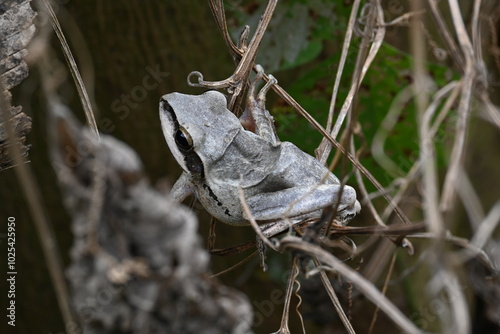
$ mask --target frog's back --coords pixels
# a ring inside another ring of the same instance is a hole
[[[313,186],[319,183],[328,184],[340,184],[338,178],[316,159],[303,151],[293,144],[289,142],[282,142],[282,149],[279,161],[277,163],[273,175],[283,178],[285,182],[290,183],[294,186],[300,185],[309,186]]]

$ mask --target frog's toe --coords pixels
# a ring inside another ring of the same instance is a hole
[[[278,83],[277,79],[273,76],[272,75],[268,75],[269,79],[268,81],[260,91],[258,94],[258,99],[262,101],[265,101],[265,97],[267,93],[271,88],[272,86],[277,84]]]
[[[356,201],[354,205],[355,213],[358,214],[360,213],[361,209],[361,205],[360,205],[359,201],[356,200]]]
[[[347,225],[349,221],[355,217],[361,210],[361,206],[359,202],[356,199],[354,204],[344,209],[337,213],[337,218],[340,222],[343,225]]]
[[[357,195],[355,189],[350,186],[346,185],[343,187],[341,201],[341,206],[348,207],[355,207],[357,202],[358,211],[360,210],[360,206],[358,201],[357,200]]]

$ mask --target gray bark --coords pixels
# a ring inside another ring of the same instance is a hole
[[[7,104],[11,105],[11,95],[9,90],[17,85],[28,76],[28,66],[23,58],[27,55],[26,47],[36,31],[33,21],[36,14],[32,9],[30,5],[30,0],[4,0],[0,2],[0,79],[3,83],[2,87],[6,90],[2,92],[7,100]],[[9,111],[10,118],[16,135],[15,144],[19,146],[23,156],[27,156],[29,148],[25,143],[26,139],[26,135],[31,129],[31,120],[27,115],[23,113],[20,106],[12,106]],[[8,139],[4,122],[0,113],[0,170],[8,168],[12,166],[13,162],[11,158],[8,154]]]
[[[174,203],[151,187],[143,172],[141,163],[136,153],[126,145],[110,136],[104,136],[99,141],[73,119],[64,106],[54,101],[49,107],[55,115],[51,121],[52,147],[53,164],[59,179],[67,207],[71,213],[74,242],[71,252],[71,264],[67,272],[72,290],[72,300],[84,333],[248,333],[252,319],[251,307],[246,297],[236,290],[224,286],[208,276],[208,255],[201,245],[197,232],[197,222],[195,217],[188,209]]]

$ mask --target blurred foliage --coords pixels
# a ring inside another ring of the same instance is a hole
[[[343,40],[351,7],[329,0],[316,0],[312,1],[292,1],[282,2],[271,22],[269,30],[262,43],[257,60],[263,66],[267,73],[286,72],[300,70],[301,75],[290,82],[280,83],[321,125],[326,126],[327,117],[333,85],[340,58]],[[411,56],[388,43],[384,43],[371,66],[360,88],[356,105],[359,123],[366,142],[359,141],[357,146],[366,145],[361,161],[383,185],[388,185],[397,174],[389,173],[378,165],[369,152],[372,139],[386,116],[395,97],[412,82],[411,70],[412,66]],[[386,153],[398,168],[399,174],[407,173],[419,155],[416,111],[412,98],[404,107],[393,129],[389,133],[384,146]],[[322,137],[309,123],[279,99],[274,105],[268,105],[275,117],[280,138],[284,141],[292,141],[309,153],[313,154]],[[354,35],[345,67],[335,108],[335,115],[338,113],[346,97],[351,83],[351,76],[354,72],[357,52],[362,39]],[[228,6],[228,10],[237,18],[232,24],[240,27],[236,32],[241,31],[242,23],[249,24],[253,30],[267,1],[255,1],[243,7]],[[432,94],[449,82],[454,75],[446,65],[429,63],[427,66],[429,78],[433,81],[429,85],[429,92]],[[437,145],[438,162],[441,167],[446,163],[444,145]],[[440,132],[436,144],[445,143],[446,133]],[[369,186],[369,191],[375,189]]]
[[[296,67],[314,60],[318,57],[323,49],[323,40],[327,39],[331,33],[336,28],[338,19],[335,8],[337,4],[333,1],[323,0],[300,1],[292,1],[280,2],[269,25],[260,47],[256,62],[262,65],[266,71],[271,73]],[[254,32],[267,1],[261,1],[243,2],[239,1],[240,5],[237,5],[238,1],[229,1],[227,5],[227,15],[232,26],[233,38],[237,40],[244,25],[248,25]]]

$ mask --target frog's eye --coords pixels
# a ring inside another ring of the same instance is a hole
[[[178,127],[180,128],[176,131],[175,138],[176,143],[179,149],[183,151],[187,151],[191,150],[193,146],[193,142],[191,137],[187,131],[182,127]]]

